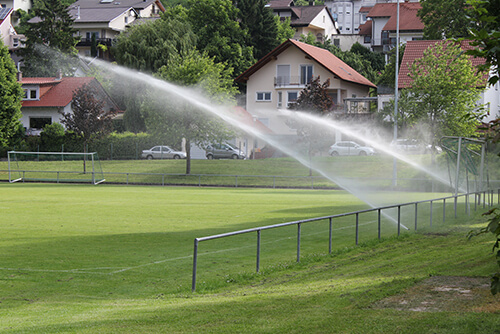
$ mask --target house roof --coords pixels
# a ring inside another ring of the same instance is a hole
[[[424,25],[416,13],[422,8],[420,2],[405,2],[400,4],[400,25],[399,29],[407,31],[410,30],[423,30]],[[376,3],[368,13],[366,17],[377,18],[390,18],[382,30],[385,31],[397,31],[397,3]]]
[[[371,36],[372,34],[372,27],[373,21],[371,20],[367,20],[365,23],[360,25],[359,28],[359,35],[364,35]]]
[[[428,48],[434,46],[437,42],[453,43],[452,41],[424,40],[417,41],[407,41],[404,53],[398,75],[398,88],[401,89],[411,87],[412,80],[409,76],[411,66],[416,60],[423,57],[424,53]],[[471,61],[473,66],[484,64],[485,60],[484,58],[469,57]],[[473,48],[470,44],[470,41],[460,41],[460,47],[464,50],[472,49]],[[488,79],[488,73],[484,73],[483,79],[485,83]]]
[[[0,24],[8,17],[13,10],[12,8],[6,8],[0,7]]]
[[[308,26],[319,14],[322,10],[326,9],[328,13],[331,18],[332,22],[335,22],[330,12],[326,6],[322,5],[323,6],[298,6],[290,7],[292,12],[296,15],[292,16],[290,26]]]
[[[269,0],[268,3],[269,7],[272,8],[281,8],[294,6],[294,4],[293,0]]]
[[[90,77],[64,77],[58,80],[54,77],[46,77],[32,78],[28,77],[26,78],[22,78],[22,85],[39,85],[41,89],[43,86],[48,90],[41,96],[39,100],[22,100],[22,107],[64,107],[71,103],[74,91],[84,85],[94,81],[97,82],[96,78]]]
[[[259,133],[266,134],[271,134],[274,132],[270,129],[260,121],[258,119],[254,119],[254,118],[247,110],[242,107],[238,106],[235,107],[231,109],[234,119],[241,123],[242,123],[259,131]]]
[[[125,12],[134,8],[130,7],[124,8],[125,7],[89,8],[79,8],[71,6],[68,11],[71,16],[75,21],[75,23],[92,22],[109,22],[113,20],[121,15]]]
[[[237,77],[234,81],[239,82],[246,82],[250,76],[290,47],[295,47],[317,62],[337,77],[342,80],[358,84],[375,88],[376,86],[371,82],[337,57],[327,50],[323,49],[301,42],[289,39],[276,48],[265,56],[255,64]]]

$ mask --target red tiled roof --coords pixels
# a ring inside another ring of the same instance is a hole
[[[234,113],[235,119],[236,119],[240,122],[250,127],[254,128],[258,131],[263,134],[272,134],[273,132],[259,120],[254,118],[247,110],[239,106],[235,106],[232,110]]]
[[[371,20],[369,20],[362,24],[359,26],[359,35],[364,35],[371,36],[372,34],[372,27],[373,21]]]
[[[421,40],[417,41],[408,41],[406,44],[405,51],[402,59],[401,64],[398,75],[398,88],[401,89],[411,87],[412,80],[409,76],[411,65],[418,59],[422,58],[424,53],[428,48],[433,46],[439,42],[444,42],[448,44],[453,42],[449,41],[427,40]],[[482,58],[469,57],[471,61],[473,66],[484,64],[485,60]],[[469,45],[470,41],[462,41],[459,46],[464,50],[472,49],[473,47]],[[489,73],[484,73],[483,78],[485,84],[488,79]]]
[[[280,8],[293,6],[293,0],[271,0],[267,3],[270,7],[271,8]]]
[[[275,57],[290,47],[295,46],[336,76],[343,80],[362,85],[372,87],[377,87],[373,83],[368,80],[326,49],[322,49],[308,44],[289,39],[276,48],[251,67],[241,74],[234,80],[237,82],[246,82],[250,76],[261,68]]]
[[[45,91],[39,100],[26,100],[22,101],[22,107],[64,107],[71,103],[74,91],[84,85],[96,80],[94,77],[64,77],[60,80],[56,80],[56,78],[27,78],[22,78],[22,84],[27,85],[31,84],[40,85],[40,90],[41,92]]]
[[[360,8],[359,13],[368,13],[372,8],[372,6],[364,6]]]
[[[418,10],[422,8],[420,3],[415,2],[400,3],[400,30],[423,30],[424,25],[418,16],[417,17]],[[387,31],[396,31],[397,21],[397,3],[378,3],[368,12],[367,17],[377,18],[378,17],[389,17],[388,21],[382,30]]]

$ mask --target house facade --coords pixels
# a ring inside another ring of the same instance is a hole
[[[272,0],[269,2],[269,6],[273,11],[274,15],[278,16],[282,19],[290,18],[290,24],[296,31],[293,39],[299,39],[301,35],[307,35],[310,33],[314,35],[318,41],[322,41],[325,39],[333,39],[334,36],[339,34],[335,21],[327,6],[294,6],[293,1]]]
[[[368,110],[362,110],[353,106],[358,106],[357,100],[351,106],[347,100],[364,97],[368,97],[370,88],[376,88],[376,86],[327,50],[316,47],[290,39],[279,46],[235,79],[238,83],[246,83],[246,110],[269,128],[276,134],[287,135],[295,134],[295,130],[289,127],[283,117],[283,113],[291,102],[295,102],[301,92],[313,77],[320,77],[320,82],[331,80],[328,90],[335,106],[333,111],[339,114],[354,113],[364,113]]]
[[[2,40],[4,45],[8,47],[9,51],[13,51],[18,49],[22,47],[23,45],[24,36],[17,34],[13,26],[12,21],[12,15],[15,11],[9,7],[2,8],[0,10],[0,37]]]
[[[425,51],[439,42],[443,42],[444,41],[430,40],[423,40],[419,41],[408,41],[405,50],[398,75],[398,90],[411,87],[412,81],[409,75],[412,64],[418,59],[423,57]],[[478,88],[484,88],[479,100],[477,101],[478,105],[485,105],[488,115],[484,122],[488,122],[499,117],[500,115],[500,89],[498,81],[494,86],[487,86],[488,73],[485,73],[483,78],[484,86]],[[471,57],[471,62],[473,66],[484,64],[484,59]],[[469,43],[469,41],[462,41],[460,45],[463,50],[467,50],[472,48]],[[390,96],[385,97],[394,99],[394,94]]]
[[[72,113],[71,104],[73,97],[74,91],[85,85],[91,85],[95,87],[99,93],[98,98],[104,102],[104,111],[119,111],[118,107],[114,101],[110,98],[101,85],[94,77],[32,77],[24,78],[18,77],[24,91],[24,96],[21,109],[22,115],[21,122],[28,135],[36,135],[40,134],[44,126],[53,123],[61,123],[62,117],[62,113]]]
[[[90,57],[92,44],[92,37],[94,36],[97,44],[105,45],[109,48],[112,44],[113,40],[130,25],[142,20],[157,19],[165,9],[159,0],[78,0],[67,8],[74,21],[73,28],[77,30],[77,35],[81,38],[76,47],[81,55]],[[98,57],[104,59],[110,59],[109,51],[98,50]]]

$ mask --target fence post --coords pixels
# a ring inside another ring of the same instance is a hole
[[[431,199],[430,204],[430,227],[432,227],[433,217],[433,202]]]
[[[381,210],[379,207],[378,212],[378,238],[380,241],[381,237]]]
[[[418,216],[418,203],[415,203],[415,228],[414,226],[415,231],[417,230]]]
[[[235,187],[238,187],[238,177],[236,174],[235,179]]]
[[[356,245],[358,245],[359,239],[359,213],[356,213],[356,220],[355,231],[355,235]]]
[[[332,219],[330,216],[329,221],[329,254],[331,254],[332,250]]]
[[[195,239],[194,242],[193,264],[192,283],[192,292],[195,292],[196,286],[196,277],[197,265],[197,261],[198,243],[199,243],[198,239]]]
[[[398,225],[397,228],[398,236],[400,236],[401,222],[401,214],[400,216],[401,207],[402,206],[398,205],[398,216],[397,221]]]
[[[261,234],[261,230],[257,230],[257,251],[256,268],[256,272],[258,273],[260,269],[260,256]]]
[[[301,223],[298,223],[297,240],[297,262],[300,262],[300,247],[301,231]]]

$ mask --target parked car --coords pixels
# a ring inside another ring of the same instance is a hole
[[[146,150],[143,150],[141,156],[142,158],[150,160],[155,159],[185,159],[186,157],[186,153],[180,151],[176,151],[172,149],[168,146],[164,146],[160,145],[159,146],[155,146],[150,149]]]
[[[332,145],[329,150],[329,154],[332,156],[346,156],[361,155],[361,156],[368,155],[372,155],[376,153],[372,147],[362,146],[355,142],[351,141],[339,141]]]
[[[220,144],[213,144],[208,146],[206,150],[206,158],[210,160],[213,159],[245,159],[245,154],[241,151],[226,143]]]

